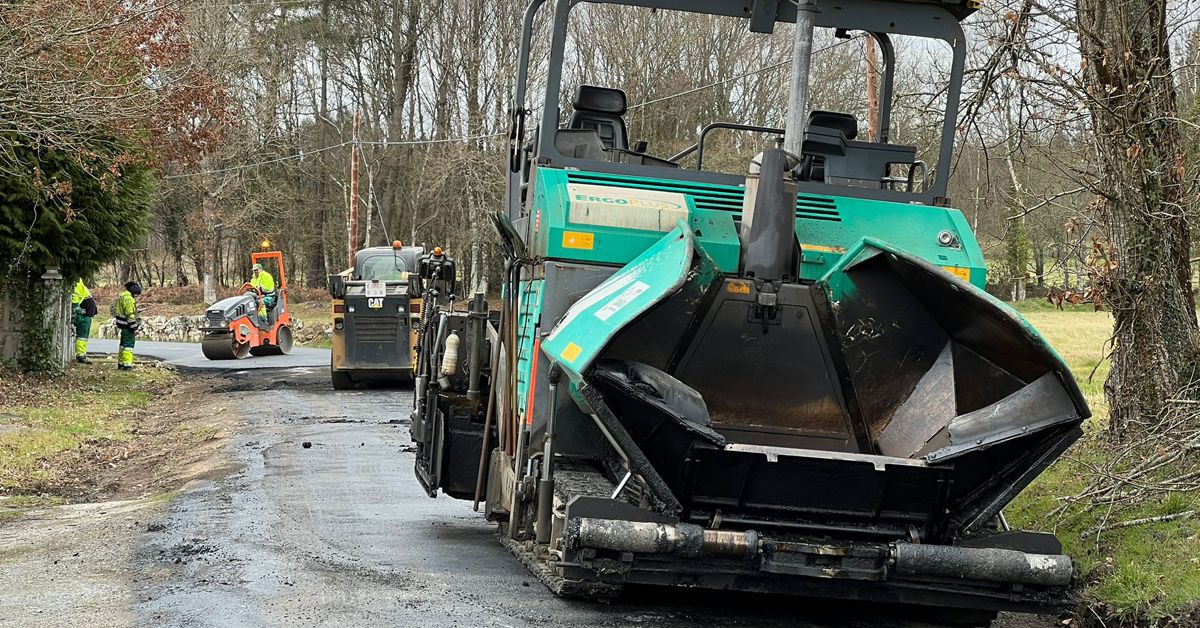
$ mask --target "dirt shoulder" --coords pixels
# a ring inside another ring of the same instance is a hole
[[[64,377],[53,379],[32,378],[9,371],[0,372],[0,592],[0,618],[21,618],[25,625],[55,626],[102,625],[137,625],[133,612],[137,574],[129,569],[139,536],[153,529],[172,497],[192,483],[225,475],[234,466],[223,446],[238,416],[224,407],[229,399],[211,393],[228,382],[219,378],[190,376],[182,380],[172,369],[148,362],[132,373],[118,373],[112,360],[94,360],[93,365],[73,365]]]
[[[224,381],[217,378],[191,377],[184,381],[170,367],[147,360],[134,373],[119,373],[111,359],[95,359],[91,365],[73,364],[63,377],[49,379],[28,376],[9,371],[0,374],[0,520],[18,519],[29,507],[140,498],[174,490],[189,480],[222,471],[213,461],[231,419],[218,398],[207,395]]]
[[[136,538],[164,511],[167,499],[144,498],[139,499],[28,509],[18,518],[0,524],[0,615],[0,625],[11,619],[16,625],[61,626],[129,626],[137,623],[131,614],[134,606],[135,574],[127,569],[135,553]]]

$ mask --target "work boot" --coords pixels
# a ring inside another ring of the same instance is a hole
[[[82,364],[89,364],[91,363],[89,359],[84,355],[79,355],[81,356],[76,356],[76,362]]]
[[[118,364],[118,370],[123,371],[133,371],[134,369],[133,365],[122,364]]]

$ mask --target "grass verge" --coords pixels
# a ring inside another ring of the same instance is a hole
[[[1086,489],[1100,465],[1112,452],[1103,431],[1108,416],[1102,387],[1109,370],[1105,347],[1113,327],[1109,312],[1094,312],[1089,305],[1059,311],[1043,301],[1028,301],[1014,305],[1047,338],[1071,368],[1095,415],[1086,426],[1087,435],[1015,500],[1005,512],[1013,526],[1052,531],[1063,541],[1065,551],[1078,561],[1084,576],[1082,594],[1090,610],[1080,619],[1089,620],[1104,616],[1108,626],[1197,625],[1196,610],[1200,604],[1200,517],[1186,516],[1169,520],[1112,528],[1123,522],[1177,516],[1200,508],[1200,495],[1171,493],[1124,508],[1087,508],[1066,502]]]
[[[1090,304],[1060,311],[1042,299],[1017,302],[1014,307],[1042,333],[1071,369],[1095,416],[1094,422],[1107,420],[1107,403],[1104,396],[1103,385],[1110,369],[1106,344],[1112,332],[1113,322],[1111,314],[1106,311],[1094,312]]]
[[[86,446],[127,442],[135,437],[135,424],[128,415],[147,406],[156,396],[174,385],[178,378],[172,370],[150,366],[130,372],[117,371],[112,360],[98,360],[90,365],[73,364],[61,378],[34,377],[11,371],[0,371],[0,494],[7,495],[6,504],[13,507],[27,507],[70,480],[67,476],[71,467],[64,460]]]

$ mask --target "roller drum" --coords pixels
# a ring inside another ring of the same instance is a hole
[[[245,343],[238,343],[232,335],[205,337],[200,344],[205,357],[211,360],[224,360],[243,359],[250,355],[250,346]]]

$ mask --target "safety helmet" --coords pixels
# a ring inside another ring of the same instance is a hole
[[[129,291],[131,295],[139,295],[143,292],[143,288],[138,282],[134,281],[130,281],[125,283],[125,288]]]

